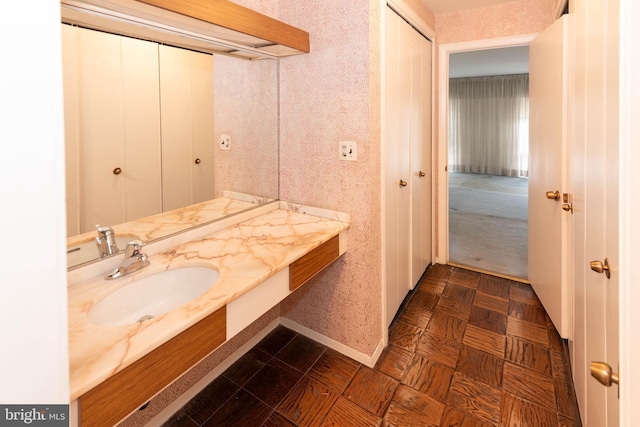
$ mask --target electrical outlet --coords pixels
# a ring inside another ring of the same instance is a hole
[[[357,161],[357,147],[355,141],[339,141],[339,160]]]
[[[226,135],[222,134],[220,140],[220,145],[222,150],[231,150],[231,137],[230,135]]]

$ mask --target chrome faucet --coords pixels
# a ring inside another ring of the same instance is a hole
[[[126,247],[122,264],[115,270],[106,276],[105,279],[109,280],[118,278],[128,274],[132,273],[141,269],[148,265],[147,255],[142,253],[141,250],[145,244],[138,240],[133,240],[128,243]]]
[[[100,258],[102,258],[116,254],[119,252],[116,241],[114,232],[112,228],[103,226],[96,224],[98,235],[95,241],[98,248]]]

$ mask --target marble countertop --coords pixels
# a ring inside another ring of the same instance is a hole
[[[106,281],[102,276],[76,284],[69,285],[70,393],[73,400],[121,370],[231,301],[242,295],[283,269],[302,256],[349,228],[347,215],[322,211],[322,215],[316,217],[314,209],[280,202],[280,208],[162,252],[149,256],[150,265],[136,273],[114,280]],[[221,275],[213,287],[193,301],[164,315],[137,324],[121,326],[100,326],[92,323],[85,317],[91,307],[109,294],[135,280],[162,271],[187,266],[204,266],[216,269]]]
[[[116,225],[110,224],[101,224],[105,226],[111,226],[118,237],[126,237],[126,240],[137,239],[147,242],[175,234],[197,225],[220,219],[227,216],[236,214],[273,201],[274,200],[225,191],[225,196],[196,204],[161,213]],[[68,265],[72,267],[98,258],[98,253],[94,241],[97,235],[96,230],[67,238],[67,250],[77,249],[68,255]],[[79,248],[79,246],[89,243],[89,248]],[[119,248],[124,250],[124,243]]]

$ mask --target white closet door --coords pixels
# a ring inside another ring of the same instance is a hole
[[[411,50],[412,54],[411,129],[411,187],[412,211],[411,222],[412,226],[411,235],[412,241],[411,260],[411,288],[413,289],[426,269],[431,259],[431,132],[431,42],[416,31],[412,31]]]
[[[124,119],[123,138],[124,156],[122,177],[124,184],[124,220],[128,221],[156,214],[162,212],[160,114],[158,59],[158,44],[125,37],[120,37],[122,57],[122,88],[123,98],[122,112]]]
[[[123,127],[122,104],[122,75],[120,41],[119,37],[100,32],[78,29],[79,96],[80,106],[79,138],[81,142],[79,159],[80,183],[79,189],[80,201],[80,233],[94,230],[96,222],[106,225],[118,224],[124,222],[123,204],[124,190],[123,180],[125,173],[116,176],[113,171],[117,168],[124,169],[122,143]]]
[[[213,163],[214,149],[214,129],[213,120],[214,116],[213,55],[191,52],[191,56],[192,106],[192,151],[193,159],[191,163],[193,188],[192,202],[197,203],[214,198],[214,167]],[[200,162],[196,163],[197,158]]]
[[[383,186],[384,214],[386,311],[387,323],[390,324],[407,293],[415,286],[431,259],[431,43],[392,10],[386,7],[385,51],[385,132],[383,144]]]
[[[67,236],[72,236],[80,234],[79,202],[79,134],[78,123],[79,119],[78,60],[78,28],[67,25],[62,25],[62,47],[64,103],[65,137],[66,202],[67,212]]]

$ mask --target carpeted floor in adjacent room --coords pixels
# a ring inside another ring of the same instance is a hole
[[[528,275],[528,179],[467,173],[453,173],[449,174],[449,223],[450,261],[457,264],[513,277],[526,279]]]

